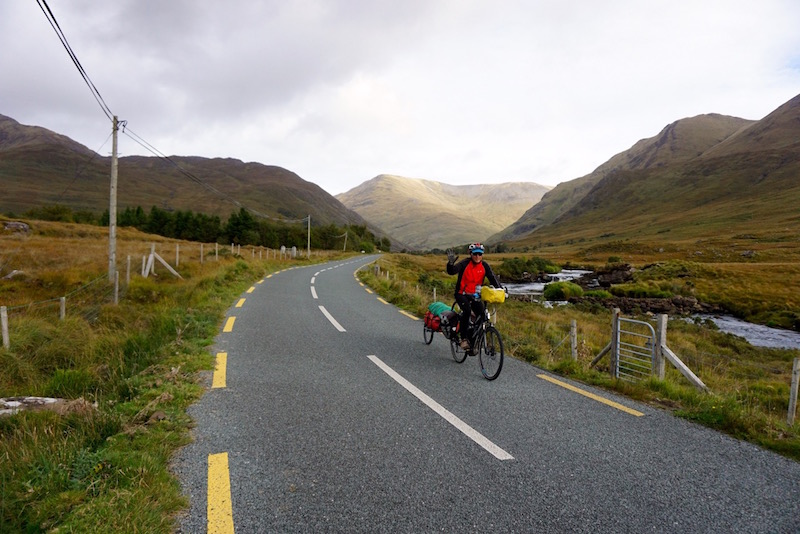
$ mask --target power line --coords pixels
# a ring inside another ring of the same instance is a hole
[[[167,161],[176,167],[184,176],[213,193],[240,208],[245,209],[257,216],[275,221],[289,223],[296,223],[308,221],[311,216],[300,219],[281,219],[272,217],[245,206],[235,199],[223,193],[205,182],[189,171],[185,169],[172,159],[164,154],[155,147],[133,132],[126,128],[127,121],[119,121],[124,133],[143,147],[158,157]],[[46,0],[37,0],[37,3],[51,25],[68,54],[106,116],[113,122],[115,116],[108,106],[78,59],[48,4]]]
[[[82,166],[76,169],[75,175],[72,180],[57,197],[56,203],[60,202],[64,195],[72,186],[83,172],[89,165],[98,155],[101,150],[112,136],[114,132],[111,132],[102,144],[98,149],[99,150],[93,152],[92,156],[87,160],[85,160]]]
[[[56,33],[62,44],[101,108],[109,120],[113,120],[113,113],[107,105],[75,54],[49,6],[45,0],[37,0],[37,3]]]

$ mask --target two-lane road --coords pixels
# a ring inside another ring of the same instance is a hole
[[[795,532],[800,531],[800,464],[671,416],[653,408],[553,377],[530,365],[507,358],[502,374],[494,383],[483,379],[474,356],[459,365],[452,360],[447,343],[438,333],[430,346],[423,343],[421,323],[380,299],[356,280],[353,272],[375,258],[361,257],[352,260],[280,271],[255,284],[230,311],[215,348],[221,355],[216,384],[190,411],[197,422],[196,441],[180,453],[174,466],[192,506],[180,525],[183,532]]]

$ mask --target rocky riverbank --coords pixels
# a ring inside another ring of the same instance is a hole
[[[669,298],[595,297],[575,297],[568,299],[571,304],[605,308],[609,309],[618,308],[625,314],[666,314],[676,316],[685,316],[699,314],[717,314],[725,311],[717,306],[698,301],[695,297],[674,296]],[[587,291],[602,289],[608,289],[614,285],[627,283],[633,281],[635,269],[627,264],[614,264],[599,270],[587,273],[570,280]],[[523,301],[541,300],[541,295],[536,293],[516,294],[511,293],[508,299]],[[558,275],[554,276],[539,272],[537,276],[529,276],[527,280],[546,283],[559,279]]]

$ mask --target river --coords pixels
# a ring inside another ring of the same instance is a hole
[[[774,328],[747,322],[730,316],[698,315],[698,318],[711,320],[721,331],[742,337],[755,346],[775,348],[800,349],[800,332]],[[547,283],[533,282],[520,284],[505,284],[510,294],[527,295],[541,295]],[[573,280],[592,271],[576,270],[563,270],[559,273],[552,276],[554,281],[567,280]]]

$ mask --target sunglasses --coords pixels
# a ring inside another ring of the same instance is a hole
[[[481,252],[473,252],[472,255],[482,256],[484,254]]]

